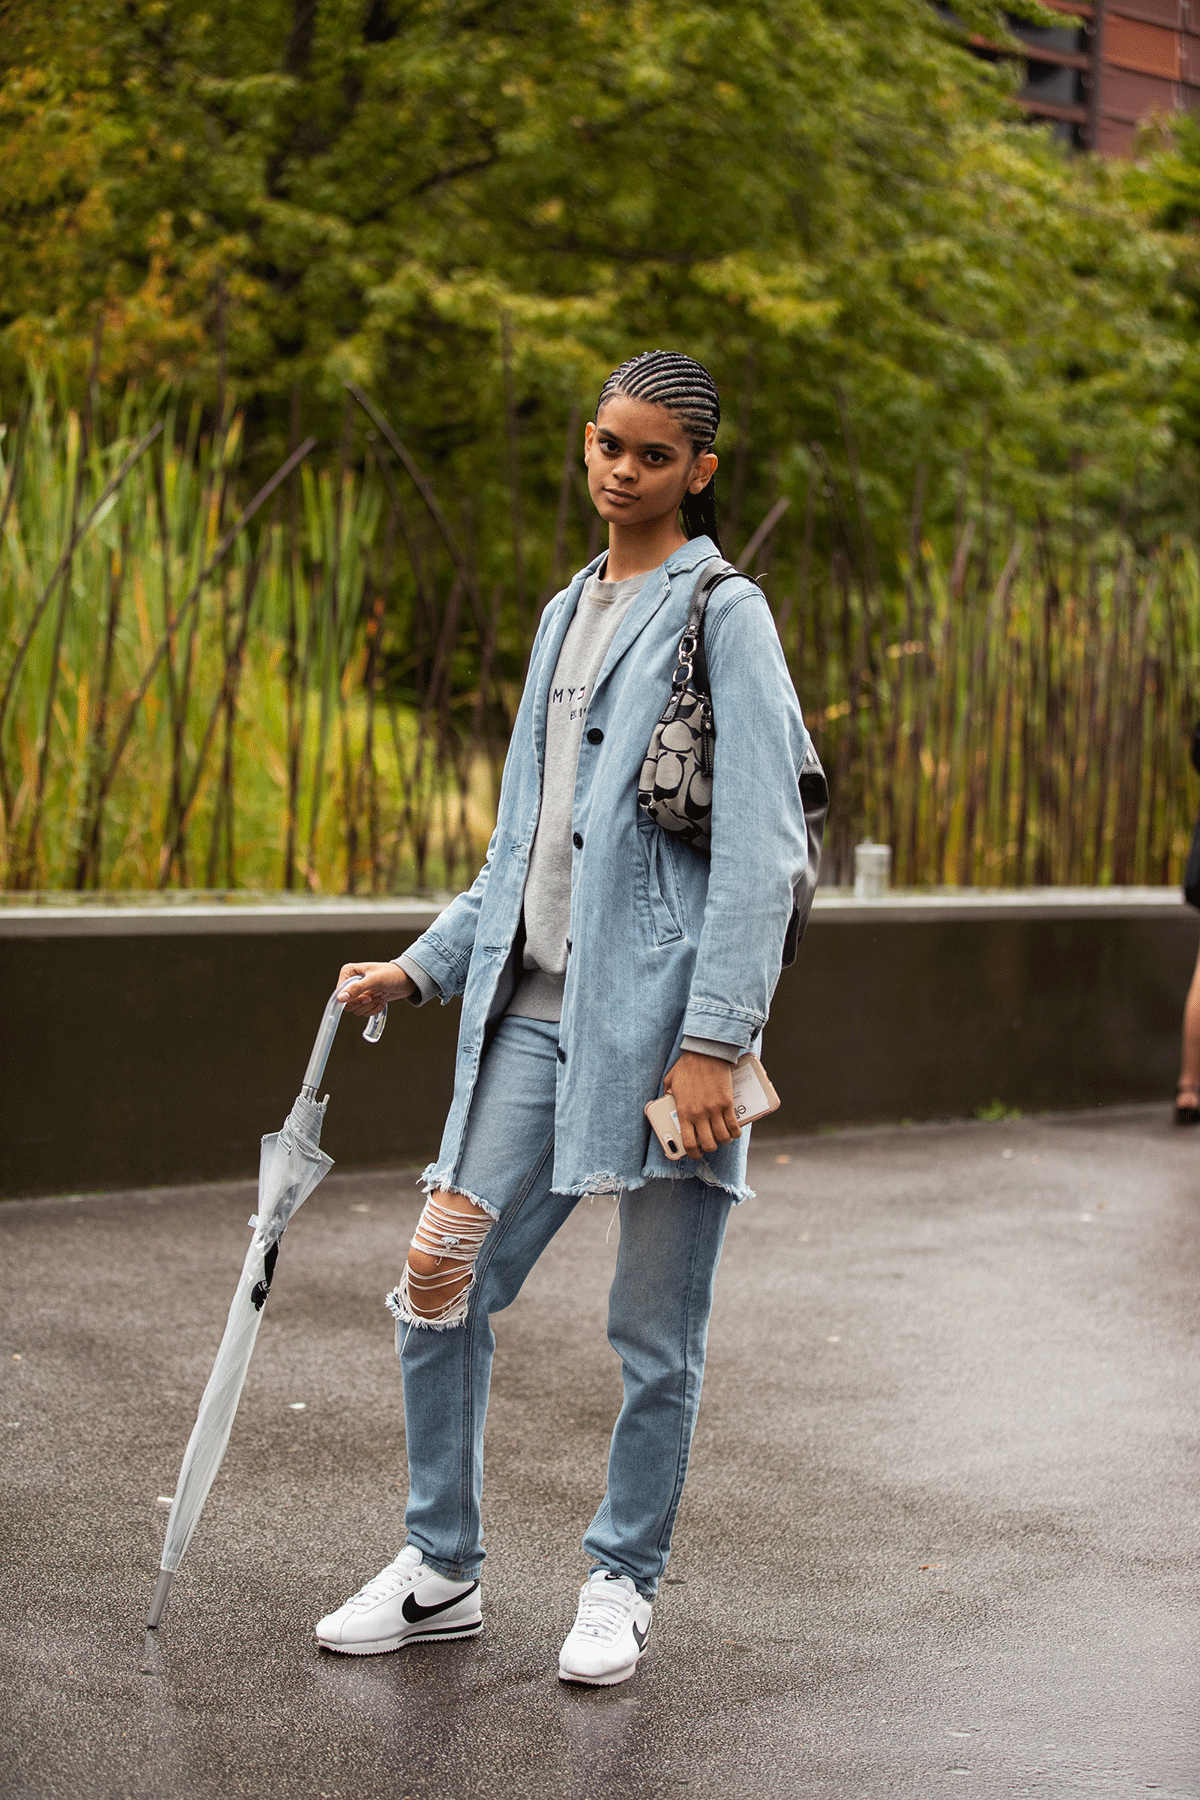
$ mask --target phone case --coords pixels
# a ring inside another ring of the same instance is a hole
[[[745,1053],[733,1067],[733,1102],[739,1124],[748,1124],[778,1109],[780,1101],[759,1059],[751,1053]],[[644,1112],[668,1160],[679,1161],[684,1155],[677,1116],[671,1096],[664,1095],[644,1106]]]
[[[664,1095],[644,1106],[644,1112],[668,1159],[674,1161],[682,1159],[684,1152],[679,1134],[678,1120],[671,1095]]]
[[[750,1123],[778,1109],[781,1103],[759,1059],[752,1053],[747,1052],[740,1058],[733,1071],[734,1109],[740,1124]]]

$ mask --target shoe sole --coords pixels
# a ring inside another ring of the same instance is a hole
[[[331,1652],[353,1655],[377,1655],[392,1652],[408,1644],[428,1642],[439,1642],[478,1635],[482,1629],[482,1618],[467,1623],[437,1628],[417,1629],[397,1637],[355,1644],[337,1643],[317,1638],[318,1646]]]
[[[637,1669],[640,1657],[631,1664],[618,1670],[600,1674],[585,1674],[566,1670],[560,1665],[558,1672],[558,1679],[566,1683],[584,1685],[616,1685],[629,1679]]]

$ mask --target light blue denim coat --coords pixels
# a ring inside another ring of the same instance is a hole
[[[797,782],[809,740],[767,601],[750,580],[722,582],[708,604],[704,635],[716,727],[711,862],[651,823],[637,805],[638,779],[655,723],[664,708],[693,589],[717,553],[709,537],[699,537],[676,551],[646,581],[617,632],[592,691],[574,790],[571,924],[561,1026],[555,1119],[554,1191],[577,1195],[676,1174],[643,1117],[687,1035],[755,1048],[769,1012],[797,880],[806,865],[807,835]],[[488,1035],[511,999],[521,945],[523,893],[539,812],[549,683],[586,578],[603,560],[599,557],[547,606],[538,631],[506,761],[495,830],[479,877],[409,949],[448,1000],[463,995],[453,1099],[437,1160],[424,1174],[431,1186],[454,1188],[470,1105]],[[748,1132],[686,1170],[744,1199]]]

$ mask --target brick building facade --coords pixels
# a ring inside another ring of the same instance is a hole
[[[1015,36],[1025,44],[1026,79],[1017,97],[1030,116],[1055,122],[1060,134],[1074,145],[1114,156],[1131,155],[1138,125],[1150,115],[1185,110],[1200,114],[1200,0],[1041,0],[1047,8],[1062,15],[1061,27],[1037,29],[1016,18],[1010,21]],[[989,59],[1006,53],[994,45],[975,39],[975,51]]]

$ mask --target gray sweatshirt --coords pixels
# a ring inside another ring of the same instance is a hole
[[[567,956],[566,945],[570,922],[572,851],[571,833],[576,777],[589,696],[614,637],[647,576],[639,574],[617,582],[602,581],[594,574],[586,583],[560,650],[548,698],[541,804],[524,895],[525,947],[523,973],[507,1011],[516,1015],[554,1022],[560,1020]]]

